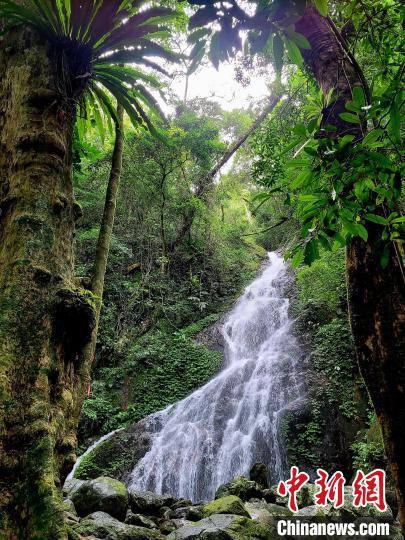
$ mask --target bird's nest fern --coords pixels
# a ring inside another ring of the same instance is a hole
[[[176,16],[176,12],[163,7],[155,7],[144,0],[24,0],[17,2],[10,0],[0,0],[0,36],[22,26],[33,26],[50,44],[57,76],[58,92],[64,100],[72,100],[79,104],[78,113],[79,118],[91,118],[103,134],[105,119],[118,121],[112,97],[123,107],[134,125],[146,126],[153,131],[155,122],[160,116],[160,110],[151,90],[161,91],[161,83],[155,75],[142,70],[139,66],[152,68],[148,71],[167,74],[155,58],[161,58],[171,62],[178,62],[178,57],[161,43],[168,34],[167,24]]]

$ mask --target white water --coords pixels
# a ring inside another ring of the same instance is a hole
[[[212,498],[217,487],[239,474],[246,474],[254,462],[260,461],[268,465],[274,482],[282,477],[286,467],[280,424],[285,411],[299,406],[305,392],[301,366],[302,354],[299,345],[291,332],[291,321],[288,315],[289,300],[285,297],[284,288],[293,280],[286,264],[278,254],[269,253],[270,263],[261,274],[245,291],[226,320],[222,330],[226,342],[225,361],[222,371],[205,385],[180,402],[149,417],[146,422],[159,424],[160,428],[153,437],[152,447],[132,472],[130,482],[136,489],[164,492],[198,501]]]

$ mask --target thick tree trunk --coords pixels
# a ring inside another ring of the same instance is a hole
[[[373,224],[368,224],[369,237],[367,242],[355,237],[347,247],[347,269],[349,312],[359,366],[383,431],[386,452],[396,486],[401,524],[405,529],[405,438],[402,430],[405,425],[405,305],[404,286],[401,262],[393,253],[388,269],[382,269],[376,248],[378,237],[378,227]],[[335,97],[324,115],[324,124],[336,125],[338,134],[353,133],[358,137],[362,136],[362,127],[345,123],[338,115],[345,110],[345,102],[352,100],[351,89],[356,85],[364,87],[365,80],[355,61],[344,48],[344,42],[327,19],[321,16],[314,7],[308,7],[304,16],[296,25],[296,30],[306,36],[312,47],[310,51],[302,51],[306,62],[312,71],[325,95],[333,88]]]
[[[76,207],[72,190],[71,169],[71,147],[75,110],[73,100],[62,99],[58,91],[51,52],[34,31],[25,28],[0,40],[0,358],[1,411],[0,411],[0,538],[55,540],[66,539],[60,493],[61,481],[75,460],[74,450],[76,444],[74,406],[77,394],[82,347],[89,339],[95,323],[94,306],[90,296],[75,284],[73,277],[73,242]]]

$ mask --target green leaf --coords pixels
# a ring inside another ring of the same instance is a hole
[[[309,42],[306,37],[302,34],[297,32],[291,28],[286,29],[286,35],[301,49],[311,49],[311,46]]]
[[[292,268],[296,268],[303,262],[304,258],[304,251],[301,249],[299,249],[295,254],[293,258],[292,257],[291,266]]]
[[[328,14],[328,0],[314,0],[314,3],[316,7],[320,14],[326,17]]]
[[[304,61],[301,53],[299,48],[298,47],[295,42],[287,38],[285,38],[285,43],[290,60],[294,63],[300,67],[304,64]]]
[[[365,137],[362,142],[363,146],[367,146],[375,142],[380,136],[383,132],[383,130],[379,128],[378,128],[369,132]]]
[[[212,36],[210,45],[209,56],[210,59],[215,68],[218,70],[221,55],[220,46],[220,32],[215,32]]]
[[[353,114],[346,112],[344,112],[339,115],[344,121],[351,123],[360,124],[360,120],[359,117]]]
[[[319,252],[317,242],[314,238],[313,240],[309,241],[306,246],[305,249],[304,260],[307,265],[311,265],[318,257],[319,259]]]
[[[387,225],[387,220],[383,217],[378,215],[372,214],[366,214],[365,217],[367,220],[377,224],[386,225]]]
[[[393,220],[392,219],[392,223],[405,223],[405,216],[401,216],[403,217],[399,217]]]
[[[275,69],[277,74],[280,75],[282,70],[284,57],[284,43],[282,39],[279,34],[275,34],[273,38],[273,50],[275,65]]]
[[[365,106],[366,102],[364,93],[363,89],[359,86],[355,86],[352,91],[353,98],[353,102],[359,107],[361,108],[361,107]]]

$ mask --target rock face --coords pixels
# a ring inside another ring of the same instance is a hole
[[[233,495],[229,495],[218,499],[208,504],[203,507],[203,515],[206,517],[216,514],[230,514],[244,516],[250,518],[250,515],[243,504],[242,500],[238,497]]]
[[[129,499],[126,486],[117,480],[106,477],[101,477],[96,479],[84,482],[71,495],[71,499],[79,516],[83,517],[93,512],[102,511],[124,522],[126,516]]]

